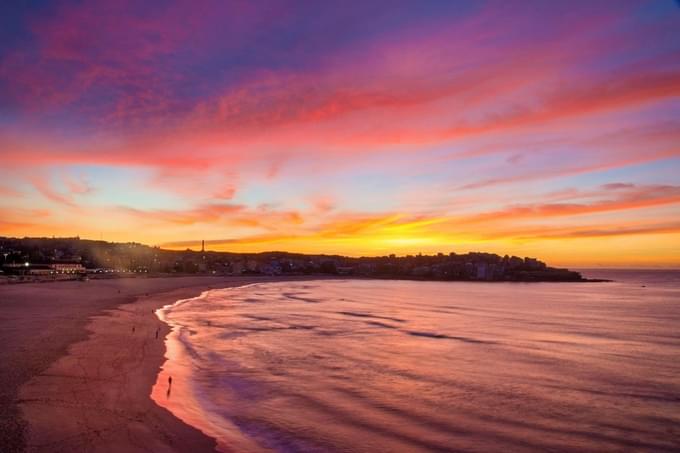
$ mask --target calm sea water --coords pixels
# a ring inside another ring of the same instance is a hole
[[[223,451],[329,451],[362,452],[469,451],[619,451],[623,450],[674,451],[680,450],[680,272],[586,271],[587,276],[618,279],[611,283],[551,283],[531,284],[380,281],[321,281],[266,283],[239,288],[210,291],[162,310],[160,315],[175,327],[167,342],[169,356],[152,394],[153,398],[181,418],[217,439]],[[173,386],[168,389],[168,375],[173,375]]]

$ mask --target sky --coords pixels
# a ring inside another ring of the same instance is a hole
[[[277,250],[357,256],[479,251],[541,258],[550,264],[567,266],[680,267],[680,5],[674,1],[370,1],[6,1],[0,11],[0,236],[72,236],[113,241],[132,241],[174,249],[195,248],[205,239],[207,249],[246,252]]]

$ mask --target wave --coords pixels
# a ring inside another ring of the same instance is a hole
[[[675,302],[679,287],[669,286],[642,292],[637,283],[579,286],[558,284],[522,285],[376,281],[271,282],[211,291],[162,308],[158,315],[173,327],[167,340],[168,356],[157,385],[161,391],[169,374],[174,375],[172,395],[154,391],[155,401],[217,440],[222,451],[381,451],[608,450],[635,448],[670,452],[680,444],[675,427],[680,420],[676,412],[680,383],[675,377],[680,370],[680,341],[675,330],[680,316]]]

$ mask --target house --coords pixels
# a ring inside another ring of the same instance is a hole
[[[59,262],[57,263],[52,263],[48,265],[51,270],[58,274],[74,274],[85,273],[86,271],[85,267],[81,263],[71,262]]]

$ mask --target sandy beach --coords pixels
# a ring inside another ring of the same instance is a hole
[[[28,451],[213,451],[214,441],[174,417],[166,410],[156,405],[149,397],[165,352],[163,339],[169,330],[153,313],[155,309],[183,298],[193,297],[210,288],[236,286],[266,279],[260,278],[175,277],[165,278],[100,280],[0,286],[1,323],[0,375],[2,411],[0,415],[0,451]]]

